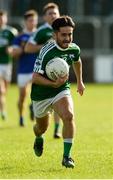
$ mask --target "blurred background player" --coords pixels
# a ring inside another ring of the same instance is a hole
[[[6,94],[8,86],[11,80],[12,70],[12,57],[10,55],[10,50],[9,46],[11,45],[13,40],[17,34],[18,33],[16,29],[12,27],[7,25],[8,18],[7,16],[7,12],[3,10],[0,10],[0,111],[2,119],[6,119],[6,106],[5,108],[6,100]]]
[[[24,48],[27,41],[28,41],[29,37],[33,35],[37,28],[38,19],[38,15],[36,11],[34,10],[28,10],[24,15],[25,28],[24,29],[22,34],[20,34],[16,39],[15,37],[14,43],[12,47],[13,48],[12,55],[13,57],[17,57],[18,59],[18,72],[17,81],[19,89],[19,98],[18,102],[19,118],[19,122],[20,126],[24,126],[24,112],[25,100],[27,93],[28,86],[30,83],[32,79],[32,73],[34,65],[34,64],[36,57],[36,53],[29,53],[29,54],[24,52]],[[31,115],[31,120],[33,120],[32,107],[32,105],[30,105]]]
[[[38,29],[34,35],[34,36],[31,37],[25,47],[25,52],[30,53],[39,53],[40,50],[45,43],[53,37],[53,31],[52,26],[51,26],[54,20],[60,16],[59,9],[58,5],[54,3],[49,3],[45,5],[43,9],[43,17],[45,22],[42,26],[41,25]],[[60,120],[59,116],[54,112],[54,119],[55,123],[54,132],[54,138],[60,138],[60,136],[61,136],[59,132]]]

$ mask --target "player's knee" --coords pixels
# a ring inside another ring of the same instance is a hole
[[[6,91],[5,87],[0,87],[0,95],[2,95],[6,93]]]
[[[69,111],[65,113],[64,112],[63,119],[65,122],[71,122],[73,119],[73,113]]]
[[[24,102],[26,95],[24,92],[20,94],[19,101]]]

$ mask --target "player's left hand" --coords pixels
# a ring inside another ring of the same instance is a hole
[[[13,56],[13,48],[10,46],[6,48],[6,52],[10,55]]]
[[[78,84],[77,82],[77,92],[82,96],[84,92],[85,88],[85,86],[83,82],[79,82]]]

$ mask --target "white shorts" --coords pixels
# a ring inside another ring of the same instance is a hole
[[[65,90],[61,92],[54,97],[47,99],[39,101],[33,101],[33,106],[34,116],[38,118],[39,118],[43,117],[52,112],[52,105],[60,99],[64,97],[69,97],[71,98],[70,90]]]
[[[12,77],[12,64],[2,64],[4,65],[0,64],[0,77],[8,82],[10,82]]]
[[[29,83],[32,81],[32,73],[28,73],[30,74],[18,74],[17,78],[17,82],[19,87],[24,87]]]

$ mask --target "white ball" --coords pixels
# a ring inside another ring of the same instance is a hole
[[[59,77],[63,77],[68,74],[69,74],[69,67],[67,63],[64,59],[57,57],[52,59],[46,64],[46,73],[49,79],[54,80],[55,80]]]

